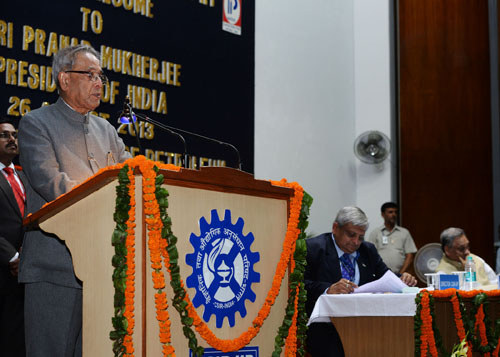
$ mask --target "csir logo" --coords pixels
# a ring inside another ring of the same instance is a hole
[[[253,270],[253,265],[261,259],[258,252],[251,252],[250,247],[254,240],[254,236],[251,232],[244,236],[243,231],[244,222],[241,216],[233,226],[231,219],[231,210],[225,210],[224,220],[221,222],[215,208],[211,213],[211,221],[209,225],[204,217],[199,220],[200,230],[200,237],[191,232],[190,241],[194,249],[194,253],[186,255],[186,263],[193,268],[193,272],[186,280],[187,287],[196,289],[196,294],[193,301],[195,307],[205,304],[203,319],[208,323],[212,314],[216,315],[216,327],[220,329],[226,316],[232,328],[235,324],[235,314],[238,310],[241,317],[246,317],[245,299],[255,302],[256,294],[251,289],[252,283],[260,282],[260,274]]]

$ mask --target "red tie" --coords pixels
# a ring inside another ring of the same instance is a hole
[[[11,186],[16,200],[20,210],[22,216],[24,216],[25,200],[25,195],[21,189],[17,181],[14,176],[14,172],[12,168],[6,166],[3,170],[7,173],[7,179],[9,182]]]

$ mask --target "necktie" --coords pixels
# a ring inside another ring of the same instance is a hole
[[[353,264],[348,254],[344,254],[340,257],[341,267],[342,277],[347,280],[352,281],[354,281],[355,271],[354,265]]]
[[[9,182],[13,191],[16,200],[20,210],[22,216],[24,216],[25,200],[25,196],[18,183],[14,176],[14,172],[12,168],[6,166],[3,170],[7,173],[7,179]]]

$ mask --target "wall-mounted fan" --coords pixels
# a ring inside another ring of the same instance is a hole
[[[441,259],[443,255],[441,244],[437,243],[428,243],[422,247],[418,250],[415,256],[414,263],[414,269],[417,276],[423,283],[427,283],[425,273],[435,273]]]
[[[389,155],[391,151],[391,143],[389,138],[384,134],[378,131],[367,131],[356,138],[354,145],[354,152],[356,156],[361,161],[368,164],[377,164],[383,162]]]

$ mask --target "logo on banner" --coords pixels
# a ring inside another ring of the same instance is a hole
[[[230,32],[234,34],[241,35],[241,0],[223,0],[223,25],[222,27],[224,31]]]
[[[200,228],[200,237],[191,232],[190,242],[194,249],[194,253],[186,255],[186,263],[192,267],[193,272],[186,280],[187,287],[196,289],[196,294],[193,300],[194,307],[198,307],[203,304],[204,310],[203,319],[208,323],[212,314],[216,316],[216,327],[220,329],[226,316],[232,328],[235,324],[235,312],[239,311],[241,318],[246,316],[245,300],[255,301],[256,295],[251,289],[252,284],[260,281],[260,274],[254,271],[252,266],[260,260],[260,253],[251,251],[250,247],[254,240],[254,235],[250,232],[244,237],[243,232],[244,220],[239,217],[235,225],[231,224],[231,210],[225,210],[224,220],[220,221],[217,210],[213,209],[211,213],[211,224],[207,223],[205,217],[200,218],[199,222]]]

